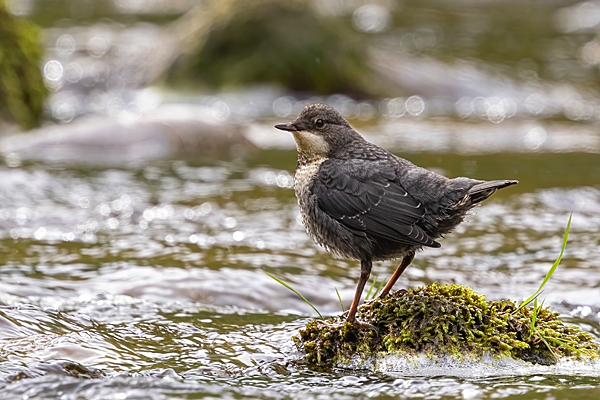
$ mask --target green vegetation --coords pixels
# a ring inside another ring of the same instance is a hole
[[[379,293],[382,289],[384,285],[387,282],[383,281],[382,281],[379,286],[376,287],[376,285],[378,280],[378,276],[375,276],[370,286],[364,301],[366,301],[376,298]],[[373,288],[374,290],[376,288],[376,289],[373,293]]]
[[[271,278],[294,293],[298,296],[305,302],[318,314],[322,321],[324,319],[322,315],[318,310],[310,301],[294,288],[279,278],[265,271],[266,274]]]
[[[268,276],[280,284],[294,293],[299,297],[313,309],[319,316],[323,320],[325,319],[315,306],[304,296],[298,291],[290,285],[279,278],[265,271]],[[376,276],[370,287],[366,297],[366,301],[372,298],[376,297],[383,287],[384,281],[380,284],[374,293],[372,297],[370,297],[373,290],[377,282],[377,278]],[[345,312],[344,306],[339,291],[335,289],[336,294],[341,308],[342,312]]]
[[[549,344],[547,340],[551,340],[555,343],[558,343],[569,348],[569,345],[557,338],[546,338],[542,332],[537,329],[536,325],[537,317],[543,309],[544,300],[538,307],[538,297],[543,291],[545,286],[551,278],[561,261],[565,251],[568,239],[572,217],[571,213],[568,221],[563,238],[563,241],[561,251],[559,255],[546,275],[536,292],[522,302],[519,306],[518,311],[529,305],[532,301],[534,302],[532,310],[532,314],[530,328],[530,337],[535,335],[541,339],[557,361],[558,358]]]
[[[274,0],[214,0],[204,2],[198,12],[189,14],[177,27],[191,26],[192,34],[185,30],[185,40],[191,48],[188,55],[181,58],[168,74],[172,82],[189,85],[190,77],[203,86],[216,89],[226,89],[261,83],[274,83],[293,90],[324,94],[345,93],[360,97],[383,96],[389,92],[389,85],[384,84],[371,69],[367,63],[367,37],[352,27],[351,17],[324,16],[315,11],[309,0],[284,1]]]
[[[528,307],[520,308],[514,301],[486,301],[483,296],[466,287],[458,285],[433,285],[410,289],[405,293],[396,292],[383,299],[377,299],[360,306],[358,316],[360,321],[373,325],[375,329],[368,329],[345,322],[344,316],[324,321],[310,321],[295,339],[297,347],[304,352],[309,363],[318,365],[343,363],[355,355],[363,357],[391,354],[415,355],[421,353],[431,357],[447,354],[457,359],[479,359],[486,353],[498,358],[507,357],[544,365],[554,364],[560,357],[595,358],[599,356],[599,346],[593,342],[593,336],[576,326],[566,325],[559,319],[559,314],[542,307],[534,308]],[[531,325],[534,317],[535,334],[531,335]]]
[[[525,300],[520,304],[519,309],[520,309],[528,305],[533,301],[537,299],[542,292],[545,286],[551,278],[561,261],[565,251],[567,245],[569,232],[572,219],[572,214],[571,214],[568,221],[563,238],[563,241],[560,254],[559,255],[546,275],[544,279],[535,293]]]
[[[339,292],[336,287],[335,291],[341,308],[342,312],[345,312],[345,310],[341,296]]]
[[[3,120],[17,123],[27,130],[39,125],[39,118],[42,112],[44,99],[46,95],[46,91],[40,71],[40,65],[42,58],[42,50],[38,39],[39,29],[36,25],[28,21],[13,17],[6,9],[4,0],[0,0],[0,124]]]

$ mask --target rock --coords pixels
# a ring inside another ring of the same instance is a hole
[[[389,355],[401,355],[409,359],[450,359],[472,362],[491,357],[498,359],[506,358],[523,361],[532,364],[551,365],[565,359],[595,359],[600,355],[600,346],[594,342],[592,335],[573,325],[566,325],[559,318],[559,314],[543,307],[535,319],[535,330],[531,330],[533,307],[519,308],[514,301],[486,301],[483,296],[466,287],[453,284],[444,286],[433,284],[428,286],[399,291],[385,298],[371,301],[359,308],[358,319],[372,325],[375,329],[354,326],[346,322],[343,316],[325,321],[311,320],[294,340],[298,349],[306,354],[305,359],[312,365],[362,365],[369,360],[373,362]]]
[[[202,6],[192,11],[174,25],[175,36],[180,37],[187,54],[183,54],[169,72],[169,81],[188,85],[190,77],[205,87],[216,89],[225,89],[260,83],[275,83],[292,90],[323,94],[344,93],[358,97],[383,96],[388,92],[387,87],[377,75],[373,73],[367,62],[367,36],[353,28],[350,16],[332,16],[317,12],[312,3],[307,0],[284,1],[276,0],[214,0],[203,2]]]
[[[240,126],[219,121],[207,115],[201,107],[189,106],[164,106],[150,113],[144,114],[133,119],[125,117],[119,118],[95,117],[82,118],[69,124],[61,125],[52,125],[36,129],[24,134],[8,136],[0,140],[0,153],[10,161],[28,159],[51,161],[100,164],[115,164],[172,157],[194,157],[223,158],[243,156],[256,151],[256,146],[248,140]]]

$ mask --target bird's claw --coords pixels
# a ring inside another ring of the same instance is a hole
[[[330,329],[335,330],[339,330],[343,328],[345,322],[327,322],[323,320],[320,320],[319,323],[326,326]]]
[[[377,328],[373,325],[366,322],[363,322],[356,320],[352,322],[349,323],[351,323],[353,327],[357,327],[361,330],[368,330],[366,329],[373,330],[376,334],[378,336],[379,336],[379,332]]]

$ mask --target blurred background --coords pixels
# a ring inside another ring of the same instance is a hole
[[[442,242],[442,248],[422,251],[396,287],[412,287],[435,282],[464,284],[492,299],[522,299],[535,291],[558,254],[569,213],[574,213],[570,239],[564,260],[542,296],[566,320],[600,337],[600,1],[550,0],[293,0],[0,0],[0,386],[9,398],[161,398],[239,397],[292,398],[298,393],[349,398],[384,397],[489,398],[507,397],[598,398],[600,381],[594,373],[568,370],[524,370],[522,377],[475,379],[412,377],[352,371],[312,371],[294,362],[298,358],[290,338],[313,311],[293,294],[263,274],[265,270],[290,283],[327,315],[341,313],[336,288],[348,308],[360,272],[357,262],[335,259],[313,243],[304,232],[292,188],[296,157],[293,139],[271,126],[292,120],[307,103],[326,102],[345,115],[366,138],[416,163],[450,177],[465,176],[482,179],[519,179],[521,184],[497,193]],[[386,280],[396,265],[389,261],[375,265],[372,279]]]

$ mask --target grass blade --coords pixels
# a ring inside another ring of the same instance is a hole
[[[568,239],[572,217],[572,213],[571,212],[568,222],[563,238],[563,242],[560,254],[546,275],[546,276],[535,293],[520,304],[517,311],[522,309],[533,301],[539,296],[557,268],[561,261],[565,251]]]
[[[529,337],[533,336],[535,332],[535,325],[540,308],[539,309],[537,303],[538,305],[537,296],[534,301],[534,302],[531,319],[530,328],[530,333]]]
[[[549,337],[545,340],[551,341],[572,351],[578,353],[576,354],[580,354],[582,352],[580,350],[570,345],[562,340],[561,340],[557,338]]]
[[[280,284],[293,292],[308,304],[319,316],[323,321],[325,319],[324,318],[314,305],[300,293],[295,289],[285,282],[273,275],[266,271],[264,271],[266,274]]]
[[[383,288],[386,282],[387,281],[383,280],[378,287],[374,295],[373,294],[373,298],[377,297]]]
[[[343,303],[341,296],[336,287],[335,290],[335,291],[337,295],[341,308],[342,312],[346,312],[345,311]]]
[[[556,361],[558,361],[559,360],[556,354],[552,349],[548,342],[544,336],[538,333],[539,338],[541,339],[548,349]]]
[[[377,282],[378,278],[378,276],[375,276],[374,280],[372,282],[365,298],[365,301],[368,301],[370,298],[371,293]]]

